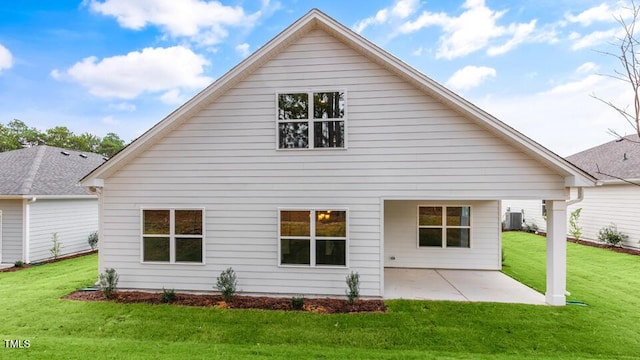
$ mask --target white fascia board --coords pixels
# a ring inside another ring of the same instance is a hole
[[[598,183],[600,185],[633,185],[640,184],[640,179],[636,178],[632,178],[634,179],[626,179],[622,180],[618,179],[606,180],[599,180]]]
[[[102,178],[90,177],[88,178],[82,179],[80,183],[80,186],[85,187],[104,187],[104,181]]]

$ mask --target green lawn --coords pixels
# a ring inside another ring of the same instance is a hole
[[[0,341],[0,358],[58,358],[62,359],[137,358],[180,358],[227,359],[250,358],[279,359],[313,358],[384,359],[437,358],[442,359],[581,358],[613,359],[637,358],[640,351],[640,258],[568,243],[568,286],[572,299],[588,303],[587,307],[577,306],[555,307],[483,303],[465,303],[422,301],[390,301],[388,314],[335,315],[184,307],[81,302],[60,300],[61,296],[96,280],[96,255],[36,267],[13,273],[0,273],[0,336],[4,340],[30,340],[28,349],[7,349]],[[504,240],[506,263],[505,272],[539,290],[544,288],[545,241],[542,237],[521,233],[505,233]]]

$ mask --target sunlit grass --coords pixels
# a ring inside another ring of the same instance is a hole
[[[288,359],[301,358],[398,359],[450,358],[455,359],[568,358],[631,359],[640,354],[640,258],[568,243],[568,285],[572,299],[584,302],[590,306],[553,307],[488,303],[471,303],[397,300],[388,302],[389,312],[384,314],[352,314],[322,315],[300,312],[292,312],[179,307],[167,305],[125,304],[60,300],[60,296],[95,282],[97,275],[97,255],[40,266],[12,273],[0,273],[0,336],[4,339],[30,339],[29,349],[7,349],[0,342],[0,358],[58,358],[62,359],[141,358],[188,358],[227,359],[250,358]],[[504,240],[506,263],[505,272],[539,290],[544,290],[545,238],[523,233],[505,233]]]

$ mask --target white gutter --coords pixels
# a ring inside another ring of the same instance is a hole
[[[96,197],[95,195],[91,195],[87,194],[88,195],[0,195],[0,200],[30,200],[36,197],[39,199],[80,199],[95,199]]]
[[[578,197],[577,199],[569,200],[567,202],[567,206],[570,206],[580,202],[584,200],[584,192],[582,187],[579,187],[577,188],[578,192]]]
[[[629,184],[633,185],[636,184],[640,184],[640,179],[636,178],[632,178],[634,179],[628,179],[622,180],[618,179],[608,180],[598,180],[597,185],[597,186],[608,185],[616,185]]]

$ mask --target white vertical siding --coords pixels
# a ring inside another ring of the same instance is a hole
[[[122,287],[158,289],[162,287],[205,291],[213,289],[215,279],[224,268],[232,266],[238,274],[240,287],[244,292],[259,293],[345,295],[345,274],[352,270],[360,273],[362,296],[381,296],[380,197],[427,199],[470,200],[512,198],[519,194],[566,198],[563,179],[529,157],[410,85],[322,31],[313,31],[276,56],[114,174],[105,180],[104,203],[103,266],[117,268]],[[278,207],[300,207],[349,208],[349,269],[277,267],[277,211]],[[344,89],[347,93],[347,113],[348,149],[276,151],[275,94],[280,91],[315,90]],[[206,265],[153,265],[140,263],[140,210],[142,206],[173,207],[204,207],[206,211]],[[492,252],[490,262],[494,261],[496,254]]]
[[[2,211],[2,237],[1,235],[2,256],[0,262],[5,263],[12,263],[19,260],[23,260],[23,200],[0,200],[0,211]]]
[[[50,251],[52,244],[52,234],[57,232],[61,247],[60,255],[72,254],[90,249],[87,238],[90,233],[98,230],[98,199],[82,199],[50,200],[42,199],[30,204],[30,261],[35,262],[52,257]]]
[[[385,217],[384,234],[384,267],[434,268],[443,269],[472,269],[495,270],[500,269],[500,229],[497,218],[499,201],[437,201],[385,201],[384,210]],[[418,248],[417,243],[417,209],[419,205],[450,206],[471,206],[471,235],[470,248],[440,248],[426,247]]]

